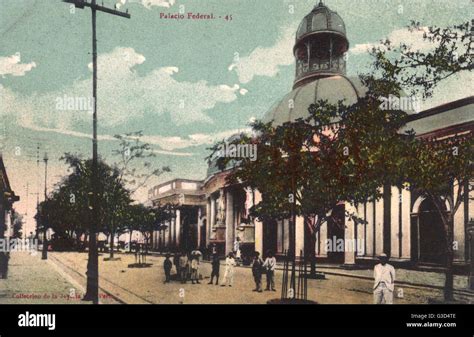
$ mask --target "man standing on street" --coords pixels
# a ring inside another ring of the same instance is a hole
[[[220,260],[218,254],[216,253],[215,252],[212,256],[212,260],[211,265],[212,263],[212,269],[210,281],[208,284],[213,284],[214,276],[216,279],[215,285],[218,285],[219,281],[220,264]]]
[[[167,254],[165,259],[164,264],[165,279],[164,283],[169,283],[170,281],[171,275],[172,263],[170,259],[170,254]]]
[[[395,277],[395,270],[393,266],[387,263],[389,259],[386,254],[380,254],[379,259],[380,263],[374,267],[374,286],[373,291],[375,304],[393,304],[393,296]]]
[[[263,261],[260,257],[260,253],[259,252],[255,252],[253,261],[252,262],[252,271],[254,278],[254,279],[256,286],[254,290],[252,291],[262,292],[261,284],[262,276],[262,271],[264,262]]]
[[[187,280],[188,268],[189,264],[188,263],[188,258],[186,254],[187,253],[181,253],[179,260],[180,273],[180,277],[181,283],[185,284]]]
[[[276,291],[274,281],[274,274],[276,266],[276,259],[274,256],[272,251],[268,251],[266,260],[265,261],[263,266],[266,270],[266,287],[265,291],[270,291],[268,290]]]
[[[223,287],[227,285],[230,287],[232,287],[234,279],[234,271],[236,264],[233,252],[230,252],[227,257],[225,261],[225,265],[224,282],[221,286]]]

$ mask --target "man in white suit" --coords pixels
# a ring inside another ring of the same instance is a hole
[[[373,291],[375,304],[393,304],[393,297],[395,277],[395,270],[393,266],[387,263],[389,259],[386,254],[380,254],[379,259],[380,263],[374,267],[374,286]]]

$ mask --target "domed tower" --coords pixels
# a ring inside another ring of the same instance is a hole
[[[264,122],[272,121],[274,125],[278,125],[308,116],[308,109],[310,105],[316,103],[320,100],[326,100],[331,104],[336,104],[341,100],[348,105],[356,103],[360,97],[364,96],[366,89],[358,78],[349,79],[346,75],[346,64],[344,56],[350,46],[346,34],[345,24],[342,19],[336,12],[332,11],[320,1],[302,21],[297,31],[295,45],[293,49],[296,60],[296,74],[292,91],[274,105],[263,117]]]
[[[320,1],[309,14],[305,16],[298,28],[296,35],[296,40],[294,48],[294,53],[296,60],[296,74],[294,84],[295,88],[315,79],[336,74],[344,75],[346,66],[344,56],[347,51],[349,46],[344,21],[336,12],[332,11]]]

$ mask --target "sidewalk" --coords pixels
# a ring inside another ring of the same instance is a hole
[[[81,301],[73,298],[71,295],[82,295],[83,289],[72,280],[68,280],[65,276],[46,260],[41,260],[41,252],[33,256],[26,252],[16,252],[11,254],[8,279],[0,279],[0,304],[64,304],[81,303]]]
[[[396,269],[396,284],[403,285],[407,285],[421,287],[427,287],[441,289],[444,287],[445,277],[444,273],[412,270],[404,269],[398,268],[400,269]],[[363,269],[351,270],[345,269],[339,266],[333,266],[323,265],[317,269],[317,270],[326,274],[333,275],[341,275],[373,280],[373,270],[369,269]],[[468,277],[464,276],[454,275],[454,289],[461,291],[466,291],[468,287]]]

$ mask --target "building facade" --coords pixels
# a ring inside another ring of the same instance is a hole
[[[354,205],[348,202],[342,202],[333,210],[335,223],[324,223],[317,234],[315,253],[318,260],[343,264],[350,267],[372,261],[381,253],[389,254],[392,261],[401,265],[443,265],[444,233],[440,217],[432,202],[408,190],[383,186],[384,197],[376,202]],[[349,105],[355,102],[366,93],[359,79],[346,77],[345,54],[349,47],[344,22],[340,16],[320,2],[302,21],[297,31],[294,52],[296,63],[296,73],[292,91],[275,104],[264,116],[263,121],[277,125],[306,116],[309,105],[323,99],[334,105],[340,100]],[[270,221],[263,223],[249,217],[249,209],[262,199],[258,191],[247,190],[238,185],[226,185],[226,177],[233,167],[220,170],[211,162],[204,182],[196,182],[194,193],[199,201],[193,206],[200,210],[195,213],[193,222],[200,228],[196,247],[202,250],[214,245],[222,255],[235,250],[236,243],[245,255],[254,251],[265,252],[270,250],[281,256],[289,247],[289,220]],[[473,96],[446,104],[416,114],[408,108],[409,117],[406,129],[413,129],[418,137],[438,139],[474,133]],[[474,192],[471,185],[466,187],[470,192],[466,194],[461,206],[455,216],[454,230],[455,250],[455,265],[466,266],[470,257],[466,230],[467,222],[474,217]],[[296,217],[296,251],[308,253],[311,248],[308,229],[302,217]],[[168,194],[176,195],[172,187],[165,187],[168,183],[157,187],[157,194],[152,195],[150,200],[165,200]],[[349,208],[367,223],[356,223],[345,217],[345,210]],[[177,244],[170,238],[170,245]]]
[[[152,248],[159,251],[191,251],[205,245],[205,225],[206,221],[205,216],[205,202],[202,193],[202,182],[193,180],[181,179],[176,179],[171,181],[161,184],[149,190],[149,200],[152,206],[167,205],[171,205],[173,216],[168,220],[161,224],[159,230],[154,231],[152,238]]]
[[[15,194],[10,185],[6,170],[4,164],[2,155],[0,153],[0,239],[10,235],[11,224],[12,214],[12,206],[14,202],[19,201],[19,197],[15,195]]]

